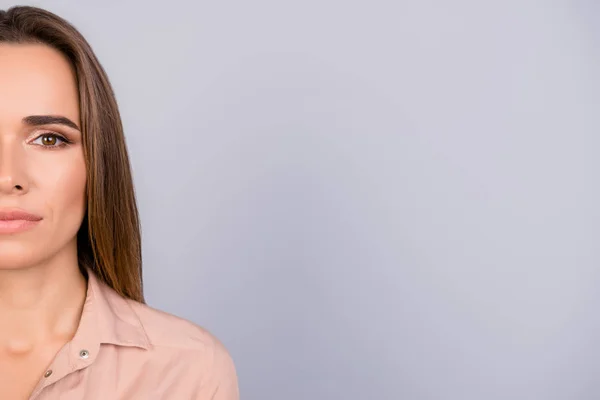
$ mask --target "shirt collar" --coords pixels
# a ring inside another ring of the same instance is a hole
[[[131,306],[133,300],[126,299],[100,280],[92,270],[87,267],[87,292],[78,328],[73,337],[57,354],[52,364],[48,378],[41,381],[34,391],[33,398],[45,387],[52,384],[73,372],[92,364],[98,355],[102,344],[107,344],[119,346],[136,347],[148,350],[151,346],[150,341],[139,318]]]
[[[88,342],[90,346],[96,347],[96,344],[111,344],[120,346],[135,347],[146,349],[150,347],[149,339],[139,318],[130,304],[133,300],[126,299],[100,280],[91,269],[87,267],[87,294],[78,331],[72,341]]]
[[[151,345],[142,323],[132,307],[133,300],[126,299],[100,280],[91,269],[87,268],[87,292],[78,328],[72,340],[63,347],[56,356],[53,362],[47,379],[41,380],[34,392],[33,397],[45,387],[52,384],[68,374],[92,364],[98,355],[102,344],[150,349]]]

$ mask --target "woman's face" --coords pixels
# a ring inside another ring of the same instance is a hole
[[[68,60],[59,52],[47,46],[38,44],[12,44],[0,43],[0,220],[3,211],[17,209],[38,215],[42,219],[27,229],[15,232],[7,221],[0,221],[0,270],[30,267],[54,258],[60,263],[76,260],[76,235],[85,214],[86,170],[80,128],[79,105],[75,74]],[[59,117],[55,121],[45,117]],[[76,127],[68,126],[70,120]]]

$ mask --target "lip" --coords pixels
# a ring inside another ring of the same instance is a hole
[[[0,209],[0,234],[6,234],[22,232],[30,229],[37,225],[42,219],[42,217],[32,213],[30,213],[20,209]]]

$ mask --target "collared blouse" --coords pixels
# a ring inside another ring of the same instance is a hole
[[[79,326],[72,340],[63,346],[43,375],[31,395],[29,400],[136,400],[168,400],[239,400],[239,392],[235,366],[228,352],[220,341],[206,330],[188,321],[121,296],[100,280],[89,268],[87,293]]]

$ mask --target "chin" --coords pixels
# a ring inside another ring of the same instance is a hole
[[[30,244],[19,243],[15,241],[11,242],[0,239],[0,270],[6,270],[26,268],[40,262],[43,258],[39,253],[40,247]]]

